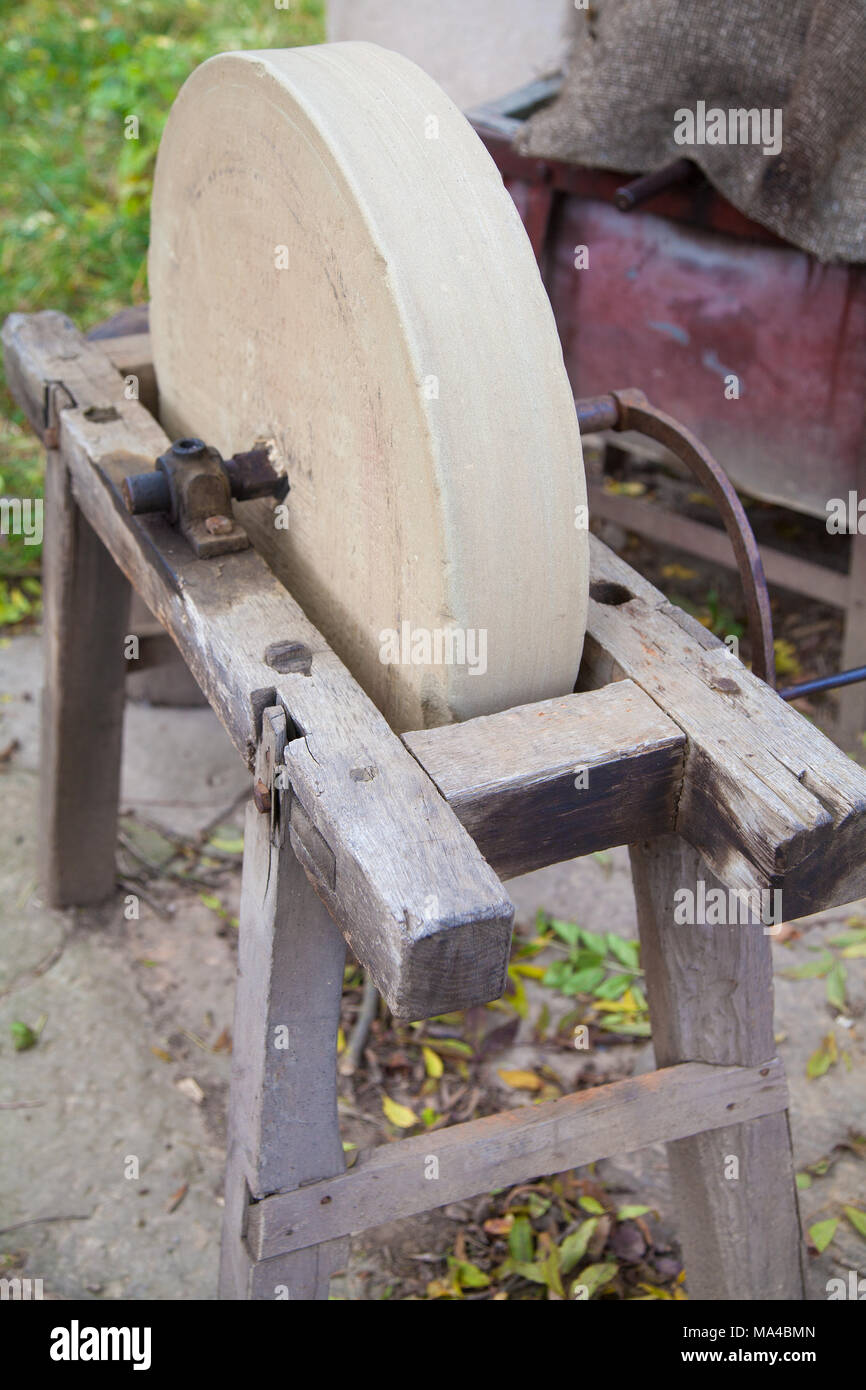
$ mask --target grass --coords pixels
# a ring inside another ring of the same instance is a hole
[[[103,5],[82,0],[29,0],[13,5],[6,2],[0,8],[0,211],[3,233],[0,255],[0,320],[10,312],[54,308],[68,313],[84,331],[122,307],[147,298],[146,261],[153,168],[162,128],[176,93],[190,72],[213,53],[241,48],[285,47],[321,41],[325,37],[322,0],[286,0],[284,9],[271,0],[119,0]],[[0,496],[39,497],[43,488],[41,451],[3,385],[0,397]],[[38,602],[38,586],[30,576],[39,569],[39,549],[12,535],[0,536],[0,627],[32,618]],[[126,138],[130,115],[137,118],[138,138]]]

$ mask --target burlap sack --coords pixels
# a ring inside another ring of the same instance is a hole
[[[696,161],[713,184],[742,212],[822,260],[866,261],[866,0],[593,0],[590,10],[576,9],[576,37],[563,90],[554,104],[531,119],[516,141],[521,152],[636,173],[646,172],[684,155]],[[678,144],[674,133],[689,134],[683,109],[698,113],[699,101],[710,111],[764,110],[782,134],[779,153],[764,154],[762,143]]]

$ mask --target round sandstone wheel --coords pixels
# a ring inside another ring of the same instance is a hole
[[[551,310],[521,221],[489,155],[458,109],[414,63],[372,44],[346,43],[303,49],[223,54],[206,62],[185,82],[168,120],[157,160],[150,249],[151,327],[163,422],[170,435],[198,434],[227,455],[271,437],[292,483],[285,513],[264,501],[241,503],[238,512],[254,543],[397,730],[433,726],[571,691],[582,651],[588,590],[588,548],[582,456],[575,411]]]

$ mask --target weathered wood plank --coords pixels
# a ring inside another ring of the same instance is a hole
[[[43,554],[43,634],[45,658],[41,716],[40,872],[46,902],[57,907],[100,903],[112,895],[116,885],[115,863],[125,683],[124,638],[128,630],[129,585],[76,504],[65,464],[58,451],[48,450],[45,478],[45,532]]]
[[[159,407],[157,381],[151,353],[149,333],[131,333],[97,339],[99,346],[124,379],[127,388],[138,392],[138,399],[156,417]],[[135,382],[127,381],[131,376]]]
[[[687,739],[683,792],[679,801],[676,828],[704,857],[724,884],[735,887],[781,889],[783,915],[789,919],[866,894],[866,772],[732,656],[725,646],[593,537],[591,600],[581,684],[589,688],[626,676],[643,689],[683,731]]]
[[[328,1276],[348,1258],[347,1241],[335,1240],[304,1256],[290,1255],[260,1263],[252,1258],[244,1237],[250,1202],[310,1181],[340,1174],[345,1166],[337,1115],[336,1050],[346,943],[308,881],[289,844],[283,811],[289,796],[274,785],[274,773],[285,748],[286,722],[281,706],[266,709],[255,774],[272,790],[272,815],[260,813],[251,801],[247,809],[239,932],[239,963],[234,1025],[225,1212],[221,1253],[220,1297],[225,1299],[328,1298]]]
[[[282,702],[293,727],[286,758],[293,795],[292,840],[315,887],[395,1015],[419,1018],[499,997],[504,987],[514,910],[501,885],[436,788],[262,559],[252,550],[211,560],[197,560],[181,536],[161,517],[130,518],[117,492],[125,475],[148,467],[169,444],[159,425],[138,402],[124,399],[123,381],[95,344],[87,343],[64,315],[50,313],[9,318],[3,333],[9,382],[35,428],[41,432],[43,381],[62,378],[78,405],[60,412],[60,443],[78,504],[153,613],[175,639],[193,673],[239,750],[251,760],[263,707]],[[303,644],[311,651],[310,673],[280,674],[265,661],[266,649],[280,638]],[[308,851],[313,841],[326,847],[320,857]],[[110,407],[93,417],[90,406]]]
[[[774,1054],[771,944],[761,925],[676,924],[674,914],[677,890],[697,891],[698,879],[705,882],[707,891],[722,887],[696,852],[676,835],[631,846],[633,877],[656,1060],[659,1067],[696,1063],[764,1069]],[[738,1114],[738,1121],[678,1139],[668,1145],[671,1180],[691,1299],[773,1300],[802,1298],[801,1239],[786,1101],[772,1113],[757,1117]]]
[[[682,778],[684,735],[641,690],[628,680],[595,691],[567,696],[440,728],[405,734],[403,740],[429,774],[498,875],[505,879],[548,865],[673,828]]]
[[[407,1216],[535,1176],[582,1166],[613,1154],[629,1152],[660,1141],[726,1126],[732,1112],[747,1117],[774,1114],[788,1103],[782,1066],[776,1059],[759,1068],[721,1067],[690,1064],[600,1086],[540,1105],[527,1106],[386,1145],[359,1156],[355,1166],[340,1177],[266,1199],[250,1210],[247,1240],[257,1258],[265,1258],[373,1227],[381,1222]]]

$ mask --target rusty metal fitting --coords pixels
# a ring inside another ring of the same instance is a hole
[[[127,476],[123,483],[122,490],[127,509],[135,515],[157,512],[167,513],[170,521],[181,530],[199,557],[205,558],[248,548],[249,539],[244,528],[233,517],[231,501],[270,496],[282,501],[289,489],[289,479],[275,468],[271,443],[266,441],[225,461],[217,450],[194,436],[175,440],[169,450],[158,458],[153,472]]]
[[[632,388],[611,391],[608,395],[575,402],[581,434],[608,429],[641,433],[659,442],[685,464],[715,501],[734,551],[746,602],[754,674],[775,688],[775,659],[770,602],[760,554],[751,526],[733,484],[709,451],[687,427],[650,404],[642,391]]]

